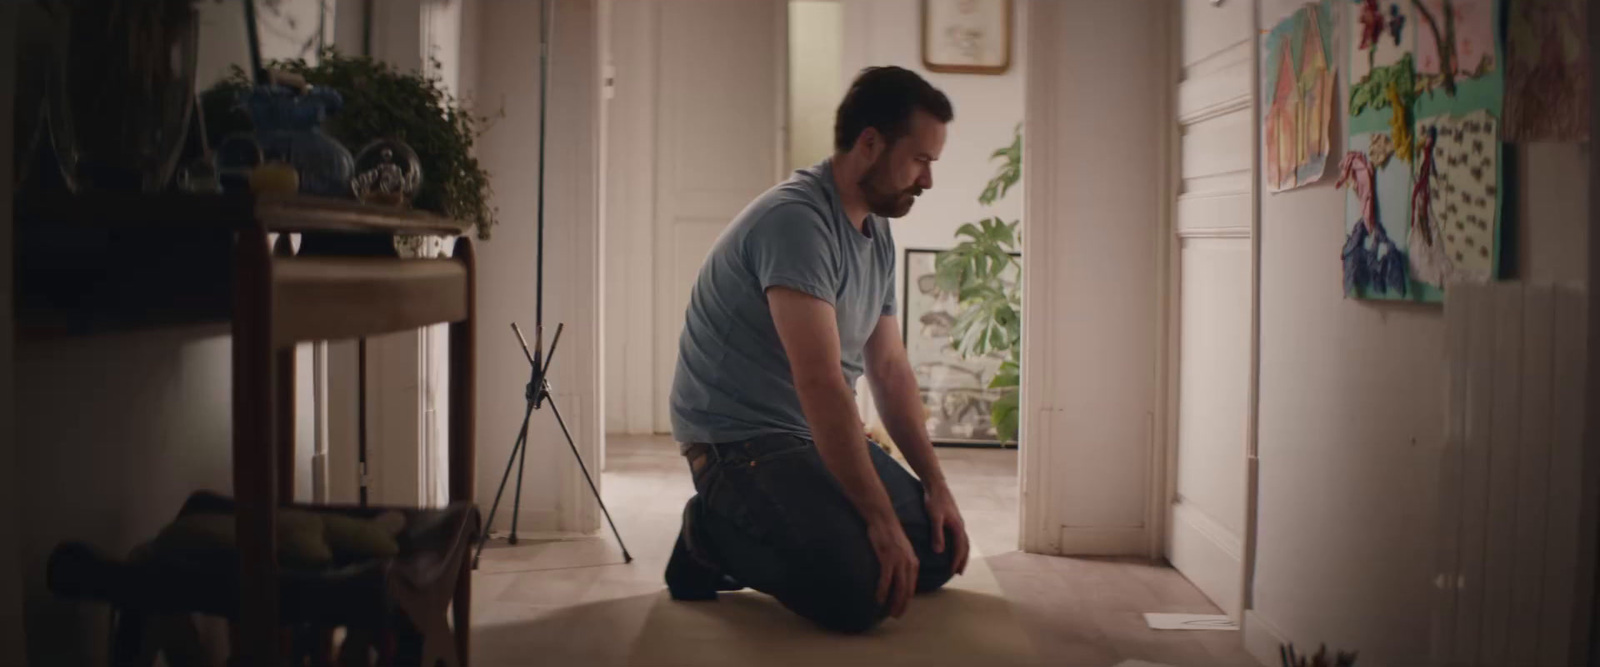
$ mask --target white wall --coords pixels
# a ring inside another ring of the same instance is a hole
[[[789,168],[800,169],[817,164],[832,154],[835,113],[847,82],[842,75],[843,6],[836,0],[792,0],[789,4]]]
[[[509,327],[513,321],[521,325],[533,345],[535,310],[536,209],[538,184],[539,59],[539,2],[491,2],[478,7],[478,98],[503,107],[505,113],[480,140],[479,158],[492,175],[500,222],[490,241],[478,244],[477,498],[484,509],[491,504],[524,411],[523,389],[528,379],[528,365]],[[598,216],[599,49],[595,3],[561,0],[556,3],[551,62],[547,163],[553,168],[546,182],[545,322],[546,347],[558,321],[567,324],[550,374],[555,400],[586,461],[596,461],[604,429],[600,396],[600,226]],[[599,515],[553,417],[547,409],[535,414],[530,426],[520,530],[595,530]],[[510,528],[510,490],[493,528]]]
[[[27,627],[32,661],[41,665],[104,665],[105,607],[57,599],[45,589],[45,566],[50,550],[63,540],[82,540],[113,555],[125,555],[135,544],[149,539],[175,515],[187,495],[198,489],[231,491],[231,403],[230,340],[224,326],[42,342],[18,341],[16,370],[17,396],[17,442],[22,472],[19,491],[24,522],[21,544],[26,585]]]
[[[1154,514],[1150,500],[1157,393],[1158,289],[1166,256],[1162,247],[1164,125],[1170,122],[1167,99],[1167,3],[1098,0],[1070,3],[1035,2],[1029,9],[1028,135],[1024,169],[1029,178],[1024,256],[1050,261],[1024,261],[1023,476],[1025,549],[1042,553],[1154,555]]]
[[[1427,659],[1439,462],[1445,435],[1444,321],[1438,306],[1382,305],[1343,298],[1338,250],[1343,242],[1344,195],[1329,180],[1287,193],[1261,195],[1261,348],[1258,529],[1252,618],[1247,620],[1247,638],[1265,637],[1273,629],[1298,646],[1328,645],[1361,650],[1363,665],[1420,665]],[[1522,278],[1587,282],[1588,155],[1574,145],[1516,147],[1517,208],[1511,212]],[[1262,25],[1269,25],[1293,9],[1296,2],[1268,0],[1262,6]],[[1342,135],[1342,115],[1333,131]]]
[[[308,52],[304,50],[305,40],[315,38],[319,11],[325,7],[326,11],[322,25],[324,42],[333,43],[335,36],[336,13],[345,18],[358,18],[360,13],[351,11],[361,0],[328,0],[325,6],[318,0],[284,0],[273,6],[257,2],[263,60],[290,59],[305,55],[308,62],[316,62],[315,48]],[[208,87],[227,75],[231,66],[236,64],[247,70],[249,57],[246,27],[242,0],[220,0],[196,4],[202,37],[198,47],[197,85],[202,88]],[[339,30],[341,37],[354,38],[354,42],[338,44],[344,53],[359,53],[360,23],[354,22],[353,31]],[[296,26],[291,29],[287,20],[292,17]]]

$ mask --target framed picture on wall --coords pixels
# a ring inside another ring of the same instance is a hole
[[[1009,69],[1012,45],[1012,0],[922,0],[922,54],[924,67],[929,71],[947,73],[1002,74]]]
[[[903,264],[902,302],[905,306],[902,333],[910,364],[916,376],[927,416],[927,429],[931,440],[937,445],[1003,445],[990,419],[990,408],[1001,395],[999,391],[987,388],[1004,359],[999,355],[967,360],[952,347],[950,333],[962,310],[953,295],[939,293],[936,285],[935,262],[940,250],[906,249]],[[1014,281],[1020,277],[1012,274],[1003,279]]]

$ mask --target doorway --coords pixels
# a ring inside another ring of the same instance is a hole
[[[987,219],[1021,221],[1023,195],[1020,181],[989,205],[979,201],[987,183],[1006,165],[993,153],[1020,146],[1024,66],[1021,40],[1013,42],[1009,70],[998,74],[928,72],[921,60],[921,3],[848,0],[688,0],[669,4],[613,2],[607,10],[610,27],[603,57],[605,76],[604,200],[606,276],[604,315],[607,460],[644,440],[672,450],[667,405],[682,319],[690,286],[710,245],[747,203],[794,170],[817,164],[832,153],[834,112],[851,77],[867,65],[895,64],[917,71],[952,98],[957,118],[935,175],[936,183],[909,216],[892,223],[899,252],[897,274],[905,277],[907,259],[926,260],[958,244],[961,225]],[[996,533],[1004,551],[1017,548],[1017,450],[938,448],[948,467],[974,472],[968,522]],[[943,439],[993,447],[1003,443],[990,430],[963,423],[951,431],[978,435]],[[991,399],[984,390],[998,368],[989,368],[972,389],[986,395],[984,403],[962,413],[967,420],[989,422]],[[936,315],[921,309],[906,316],[907,292],[919,283],[906,280],[897,296],[903,319]],[[864,419],[872,427],[876,413],[864,385],[857,390]],[[905,335],[922,336],[924,323],[908,324]],[[1015,27],[1027,3],[1016,3]],[[941,409],[936,394],[929,405]]]

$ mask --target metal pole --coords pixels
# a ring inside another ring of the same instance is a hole
[[[536,316],[535,321],[537,337],[542,337],[542,317],[544,272],[544,240],[545,226],[547,127],[548,109],[547,102],[549,83],[549,44],[553,19],[549,0],[541,0],[540,74],[539,139],[538,159],[539,179],[537,193]],[[542,339],[536,338],[536,355],[542,352]],[[535,363],[535,370],[539,371],[539,364]]]

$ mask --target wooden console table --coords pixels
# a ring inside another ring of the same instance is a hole
[[[475,254],[466,223],[417,212],[384,210],[346,201],[299,197],[96,194],[81,196],[22,197],[17,202],[17,324],[20,337],[45,337],[231,322],[233,385],[233,475],[241,581],[237,655],[246,665],[281,665],[282,651],[278,618],[275,508],[292,500],[294,485],[294,352],[297,342],[362,337],[449,322],[449,499],[470,501],[474,498],[474,306]],[[318,239],[384,239],[400,234],[457,236],[453,257],[436,259],[274,253],[268,241],[271,233],[318,235]],[[457,646],[462,664],[468,663],[471,560],[465,558],[452,606]]]

